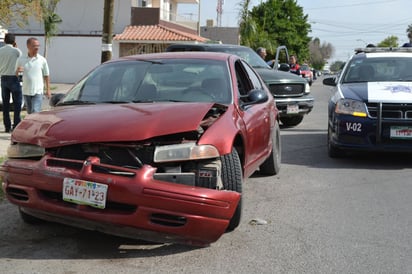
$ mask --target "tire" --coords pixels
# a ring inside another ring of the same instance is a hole
[[[342,150],[333,145],[331,141],[331,132],[332,130],[329,125],[328,128],[327,142],[328,156],[331,158],[339,158],[343,157],[344,154]]]
[[[278,174],[280,170],[281,162],[281,147],[280,134],[280,130],[278,122],[277,121],[274,129],[272,133],[272,150],[270,155],[260,167],[260,173],[264,175],[270,176]]]
[[[238,192],[238,193],[242,193],[242,180],[243,182],[242,168],[239,156],[236,150],[237,149],[233,149],[231,153],[223,156],[221,156],[222,168],[222,179],[223,185],[225,190],[230,190]],[[241,198],[235,211],[233,216],[230,221],[227,229],[225,230],[228,232],[233,231],[239,225],[241,217],[242,205],[242,198]]]
[[[28,224],[34,225],[46,222],[42,220],[26,213],[21,210],[21,208],[19,208],[19,211],[22,221]]]
[[[303,119],[303,115],[299,116],[297,116],[281,117],[280,120],[282,122],[283,126],[289,127],[296,126],[301,123]]]

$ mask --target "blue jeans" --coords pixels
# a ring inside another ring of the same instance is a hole
[[[24,95],[24,99],[26,104],[27,112],[29,114],[33,113],[40,112],[42,107],[43,95],[41,94],[36,94],[32,96],[28,95]]]
[[[13,123],[13,127],[16,127],[21,120],[20,116],[23,97],[22,94],[22,89],[17,77],[12,75],[11,76],[3,75],[1,78],[1,83],[3,110],[3,121],[6,132],[12,129],[10,117],[10,96],[13,100],[13,106],[14,114]]]

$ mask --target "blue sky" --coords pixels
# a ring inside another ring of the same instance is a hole
[[[406,29],[409,24],[412,24],[412,18],[410,0],[348,0],[344,1],[340,0],[297,0],[299,6],[303,7],[304,13],[308,15],[312,28],[310,36],[319,38],[321,43],[326,42],[330,43],[334,46],[335,52],[330,61],[332,62],[336,60],[346,61],[354,51],[354,48],[365,46],[368,42],[376,44],[389,36],[393,35],[398,37],[400,46],[407,41]],[[222,19],[222,27],[232,27],[237,26],[240,0],[224,0]],[[200,14],[201,26],[206,25],[206,19],[212,19],[216,22],[217,15],[216,12],[217,0],[200,0]],[[198,5],[184,5],[181,11],[196,17],[198,13]],[[251,7],[265,1],[259,0],[251,1]]]

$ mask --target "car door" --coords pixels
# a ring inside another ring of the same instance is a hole
[[[274,103],[270,104],[268,99],[268,102],[250,105],[246,108],[239,108],[240,115],[243,119],[246,130],[245,143],[245,169],[254,170],[264,161],[270,149],[270,140],[273,117],[272,109],[274,108]],[[252,89],[264,89],[263,83],[259,77],[251,67],[247,63],[242,60],[238,60],[235,64],[236,75],[237,79],[239,92],[241,97],[248,94]]]

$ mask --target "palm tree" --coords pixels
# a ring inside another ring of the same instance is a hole
[[[264,30],[258,26],[258,24],[250,12],[249,9],[251,2],[250,0],[244,0],[239,3],[239,7],[240,5],[239,20],[240,44],[246,46],[256,49],[259,47],[265,47],[269,55],[275,51],[276,51],[276,45],[269,37],[268,33]]]
[[[56,7],[58,3],[61,0],[41,0],[42,17],[44,28],[45,33],[44,36],[45,45],[44,50],[44,57],[47,58],[47,51],[49,44],[50,46],[51,38],[54,36],[58,33],[58,24],[62,22],[62,21],[61,17],[57,14],[55,13]]]
[[[240,17],[239,22],[239,26],[240,26],[239,30],[240,34],[240,44],[250,47],[252,46],[253,42],[255,39],[257,32],[257,25],[255,21],[250,14],[249,10],[250,0],[244,0],[239,4],[240,8],[239,17]]]

